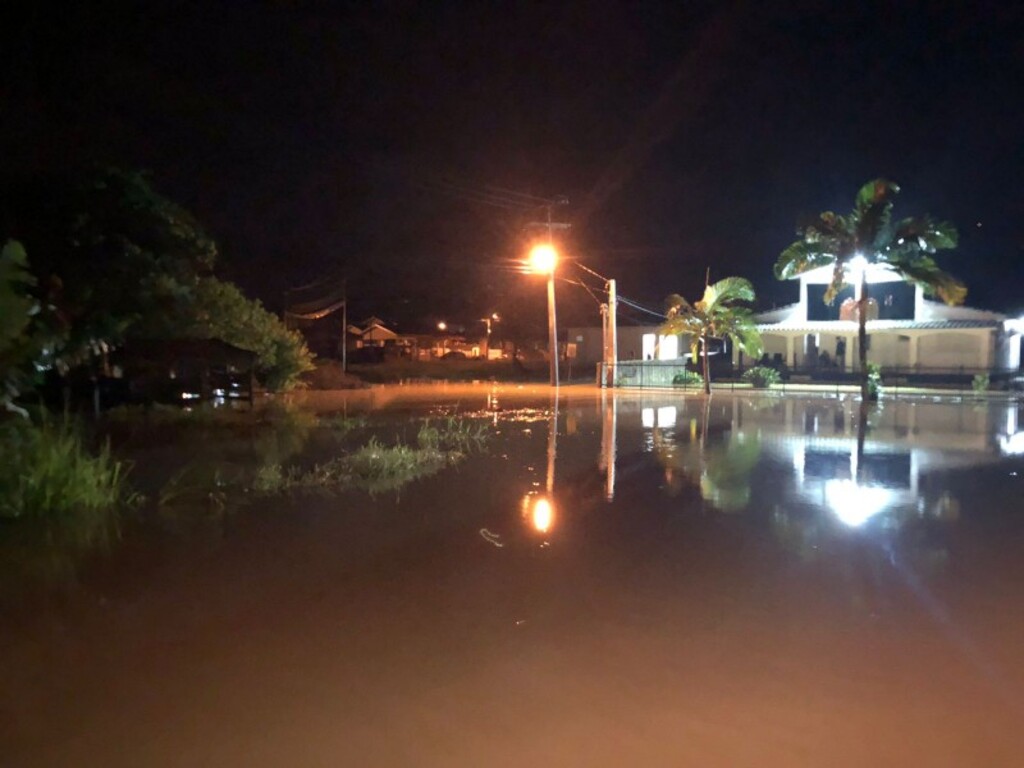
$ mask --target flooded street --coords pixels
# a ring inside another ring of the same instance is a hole
[[[366,415],[366,433],[390,436],[421,420],[454,414],[487,425],[488,444],[456,464],[386,492],[248,494],[239,506],[209,492],[181,494],[183,513],[171,518],[140,509],[69,563],[48,555],[13,572],[0,592],[0,763],[4,766],[888,766],[1024,766],[1024,409],[1015,403],[884,400],[861,419],[857,400],[728,392],[705,398],[678,393],[606,394],[588,387],[566,387],[555,402],[546,388],[480,384],[305,395],[299,408],[320,414]],[[263,451],[307,464],[326,458],[332,444],[313,435],[286,450],[281,440],[248,445],[238,464]],[[199,453],[201,445],[135,445],[133,478],[144,485],[154,467]]]

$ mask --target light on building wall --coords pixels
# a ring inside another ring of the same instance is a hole
[[[848,263],[848,266],[851,271],[858,276],[866,270],[869,264],[863,254],[858,252]]]

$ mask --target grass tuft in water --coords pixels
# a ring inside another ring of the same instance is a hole
[[[300,490],[340,491],[350,489],[360,489],[372,494],[397,491],[410,482],[432,475],[444,468],[458,463],[470,452],[482,449],[488,437],[486,425],[452,417],[436,424],[428,420],[420,426],[415,446],[401,443],[386,446],[374,437],[366,444],[348,454],[314,466],[304,472],[296,468],[286,469],[279,464],[267,464],[260,468],[254,479],[253,490],[260,493],[277,493]]]
[[[449,417],[435,424],[431,419],[426,419],[421,426],[417,435],[417,444],[424,449],[459,451],[465,453],[482,449],[490,435],[485,422],[473,421],[453,416]]]
[[[68,420],[56,422],[47,419],[39,424],[13,419],[0,425],[0,518],[36,518],[65,515],[114,507],[124,499],[126,466],[114,458],[107,443],[96,453],[89,452],[77,427]]]

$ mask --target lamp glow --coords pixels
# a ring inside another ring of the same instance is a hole
[[[546,534],[552,527],[555,515],[554,508],[549,498],[529,494],[522,499],[523,516],[527,525],[539,533]]]
[[[549,274],[553,273],[557,264],[558,258],[557,252],[552,245],[544,243],[534,247],[529,254],[528,263],[531,271],[541,274]]]

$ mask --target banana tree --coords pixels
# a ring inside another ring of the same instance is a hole
[[[832,280],[825,293],[825,304],[832,304],[839,291],[850,283],[850,278],[856,276],[859,283],[859,297],[857,302],[859,367],[863,400],[869,399],[869,373],[867,363],[866,326],[869,302],[869,285],[866,279],[867,266],[876,265],[896,273],[904,280],[923,287],[926,293],[937,296],[949,305],[962,303],[966,295],[966,286],[938,267],[931,254],[939,250],[956,248],[957,232],[949,222],[935,222],[928,215],[894,221],[892,217],[893,201],[899,190],[898,185],[885,179],[876,179],[865,184],[858,192],[853,212],[845,216],[828,211],[820,214],[817,220],[797,231],[799,238],[782,252],[775,266],[775,274],[778,279],[789,279],[812,270],[827,267],[833,270]]]
[[[676,293],[667,298],[666,322],[661,326],[661,334],[689,334],[691,342],[691,360],[701,354],[705,394],[710,394],[711,388],[708,341],[730,339],[745,353],[757,358],[761,355],[762,342],[751,310],[741,304],[754,301],[755,295],[751,282],[741,277],[728,277],[706,286],[702,299],[691,305],[686,299]]]

